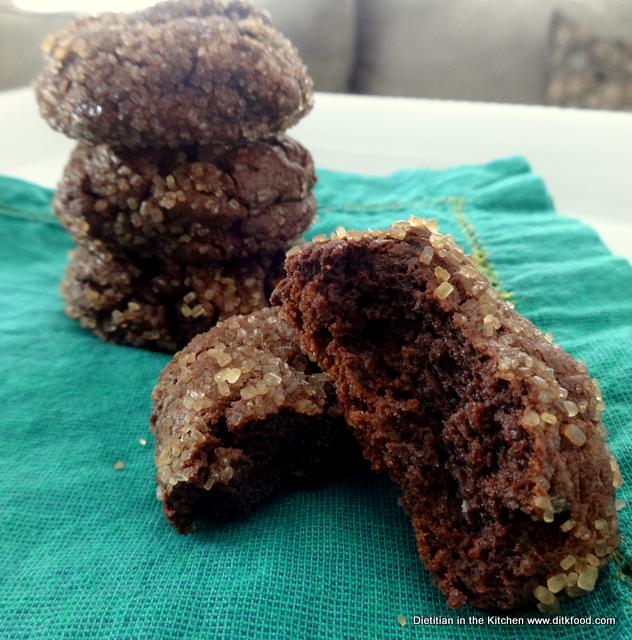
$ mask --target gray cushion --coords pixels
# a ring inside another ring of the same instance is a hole
[[[547,95],[549,103],[562,106],[585,107],[597,109],[632,110],[632,39],[625,40],[621,38],[602,35],[589,23],[585,25],[561,13],[556,15],[552,26],[551,41],[551,65]]]
[[[562,7],[574,15],[590,16],[593,23],[605,32],[620,28],[622,24],[632,25],[632,3],[611,0],[475,0],[361,0],[359,7],[359,54],[353,88],[360,92],[369,93],[507,102],[538,103],[544,102],[548,67],[548,34],[551,17],[555,9]]]

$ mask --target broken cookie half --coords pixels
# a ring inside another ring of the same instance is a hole
[[[448,236],[438,234],[435,222],[414,218],[379,232],[348,232],[340,228],[330,239],[324,238],[293,250],[286,261],[287,278],[277,286],[271,301],[283,304],[283,315],[300,336],[302,350],[332,378],[341,410],[373,469],[387,471],[401,491],[403,508],[410,514],[420,555],[451,607],[468,603],[476,607],[506,609],[536,601],[542,611],[555,611],[560,595],[577,596],[593,590],[599,573],[618,544],[614,488],[621,485],[621,476],[606,444],[600,418],[603,402],[596,382],[589,377],[583,364],[571,357],[502,299],[477,267]]]
[[[197,518],[222,520],[248,511],[282,486],[293,483],[318,483],[359,465],[361,456],[341,417],[328,375],[322,372],[301,353],[295,332],[278,315],[278,309],[265,308],[250,315],[234,316],[195,338],[165,368],[153,392],[152,430],[156,438],[157,496],[163,503],[166,516],[181,532],[190,531]]]

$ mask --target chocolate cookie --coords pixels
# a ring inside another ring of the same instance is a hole
[[[282,270],[282,253],[260,256],[202,267],[185,266],[157,261],[140,263],[121,259],[102,249],[96,243],[88,247],[83,246],[73,251],[61,285],[67,315],[104,340],[172,352],[185,345],[193,336],[212,327],[217,321],[239,313],[248,313],[265,306],[274,281],[280,277]]]
[[[272,26],[268,14],[241,0],[182,0],[163,2],[137,13],[106,13],[96,16],[80,18],[44,41],[45,63],[35,87],[41,114],[53,128],[77,139],[130,147],[175,146],[222,141],[232,143],[240,139],[256,139],[282,133],[312,108],[312,83],[295,47]]]
[[[144,258],[160,257],[174,262],[204,263],[282,249],[310,225],[316,206],[311,191],[316,179],[310,154],[298,143],[287,137],[266,142],[244,143],[232,148],[215,145],[184,150],[156,150],[137,152],[102,145],[78,144],[70,158],[54,201],[54,210],[78,244],[96,238],[113,250]]]
[[[553,343],[500,296],[450,238],[437,233],[434,224],[414,218],[409,223],[397,223],[384,232],[337,232],[332,240],[294,249],[286,262],[287,278],[276,288],[272,299],[281,302],[291,325],[299,331],[302,347],[333,379],[344,416],[374,469],[386,469],[403,494],[402,503],[412,520],[420,555],[452,607],[468,603],[477,607],[506,609],[538,600],[541,610],[552,611],[558,606],[558,594],[579,595],[593,590],[597,576],[618,544],[614,489],[622,480],[606,444],[600,417],[603,404],[596,382],[588,377],[585,367]]]
[[[234,316],[195,338],[165,368],[153,392],[152,430],[156,437],[157,494],[170,521],[182,532],[191,530],[193,521],[199,518],[223,519],[249,510],[280,487],[289,483],[322,480],[356,465],[361,457],[340,416],[328,376],[315,368],[300,351],[296,335],[278,315],[276,309],[265,308],[248,316]]]

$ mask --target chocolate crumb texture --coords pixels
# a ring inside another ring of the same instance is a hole
[[[313,104],[312,81],[295,47],[272,26],[268,14],[241,0],[182,0],[163,2],[137,13],[107,13],[78,19],[43,42],[44,66],[34,86],[41,114],[51,127],[71,137],[94,143],[106,143],[130,148],[185,145],[260,139],[282,133],[310,110]]]
[[[619,544],[615,489],[623,483],[619,469],[606,444],[600,416],[604,405],[597,383],[588,376],[585,366],[563,351],[500,296],[451,238],[439,233],[435,222],[413,217],[376,233],[338,230],[331,236],[292,250],[286,260],[287,276],[274,291],[272,301],[283,305],[282,316],[298,331],[303,351],[333,378],[340,406],[366,458],[375,470],[386,470],[402,492],[402,505],[411,518],[420,555],[451,607],[467,603],[477,607],[506,609],[534,602],[542,612],[556,612],[561,598],[581,596],[593,590],[599,574]]]
[[[162,501],[166,517],[181,531],[190,531],[195,520],[201,518],[221,520],[247,511],[287,483],[320,481],[355,467],[361,456],[340,415],[328,375],[318,370],[300,351],[296,333],[278,316],[277,309],[265,308],[249,315],[237,315],[219,323],[212,329],[195,337],[165,368],[153,392],[152,430],[156,439],[157,497]]]
[[[233,147],[220,146],[194,147],[183,150],[146,150],[138,152],[102,145],[78,144],[67,165],[54,202],[54,210],[75,241],[81,244],[97,239],[112,251],[143,259],[156,257],[191,264],[202,264],[286,248],[289,241],[301,234],[311,223],[316,206],[311,190],[316,180],[312,159],[308,151],[292,139],[286,137],[263,142],[243,143]]]
[[[60,287],[67,315],[104,340],[172,352],[183,346],[195,335],[210,328],[218,321],[238,313],[248,313],[266,306],[269,295],[275,282],[282,274],[282,252],[213,264],[202,267],[159,261],[138,263],[114,256],[96,242],[73,250]]]

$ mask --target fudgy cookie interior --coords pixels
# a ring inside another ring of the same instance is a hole
[[[220,520],[245,512],[283,486],[329,479],[357,467],[361,460],[359,448],[344,424],[330,379],[301,352],[296,334],[278,315],[278,308],[267,307],[248,315],[237,315],[219,323],[209,331],[198,335],[172,359],[163,372],[153,393],[152,430],[156,437],[157,496],[163,502],[166,517],[182,531],[191,530],[195,519],[204,517]]]
[[[527,387],[518,392],[504,378],[498,350],[477,348],[455,325],[456,313],[448,313],[435,298],[456,288],[433,285],[445,269],[419,260],[425,240],[411,230],[403,243],[382,237],[312,245],[285,264],[289,274],[273,295],[273,301],[283,302],[291,324],[298,330],[304,347],[333,378],[344,413],[374,470],[386,469],[402,491],[402,505],[411,514],[419,552],[453,607],[468,602],[483,608],[510,608],[529,600],[541,576],[558,574],[562,553],[585,553],[595,535],[582,526],[578,531],[584,538],[572,536],[558,525],[570,519],[571,502],[561,499],[553,504],[550,516],[538,517],[533,508],[535,488],[552,478],[572,501],[573,516],[590,524],[610,511],[612,500],[612,483],[600,435],[580,448],[565,443],[565,456],[542,451],[522,424],[524,407],[538,401],[540,391]],[[541,334],[514,313],[521,349],[538,355],[568,389],[576,389],[578,383],[587,384],[572,358],[545,342]],[[467,313],[480,313],[476,305],[460,313],[465,323]]]
[[[224,419],[216,426],[215,437],[221,438],[222,446],[199,450],[199,455],[208,457],[205,477],[201,477],[203,484],[198,485],[182,482],[176,485],[166,500],[165,507],[174,525],[181,531],[189,531],[194,520],[201,518],[213,521],[224,521],[246,513],[283,487],[300,486],[306,487],[317,486],[337,475],[359,467],[360,457],[355,453],[356,447],[341,418],[328,415],[310,416],[284,410],[259,421],[253,421],[235,430],[229,430]]]

